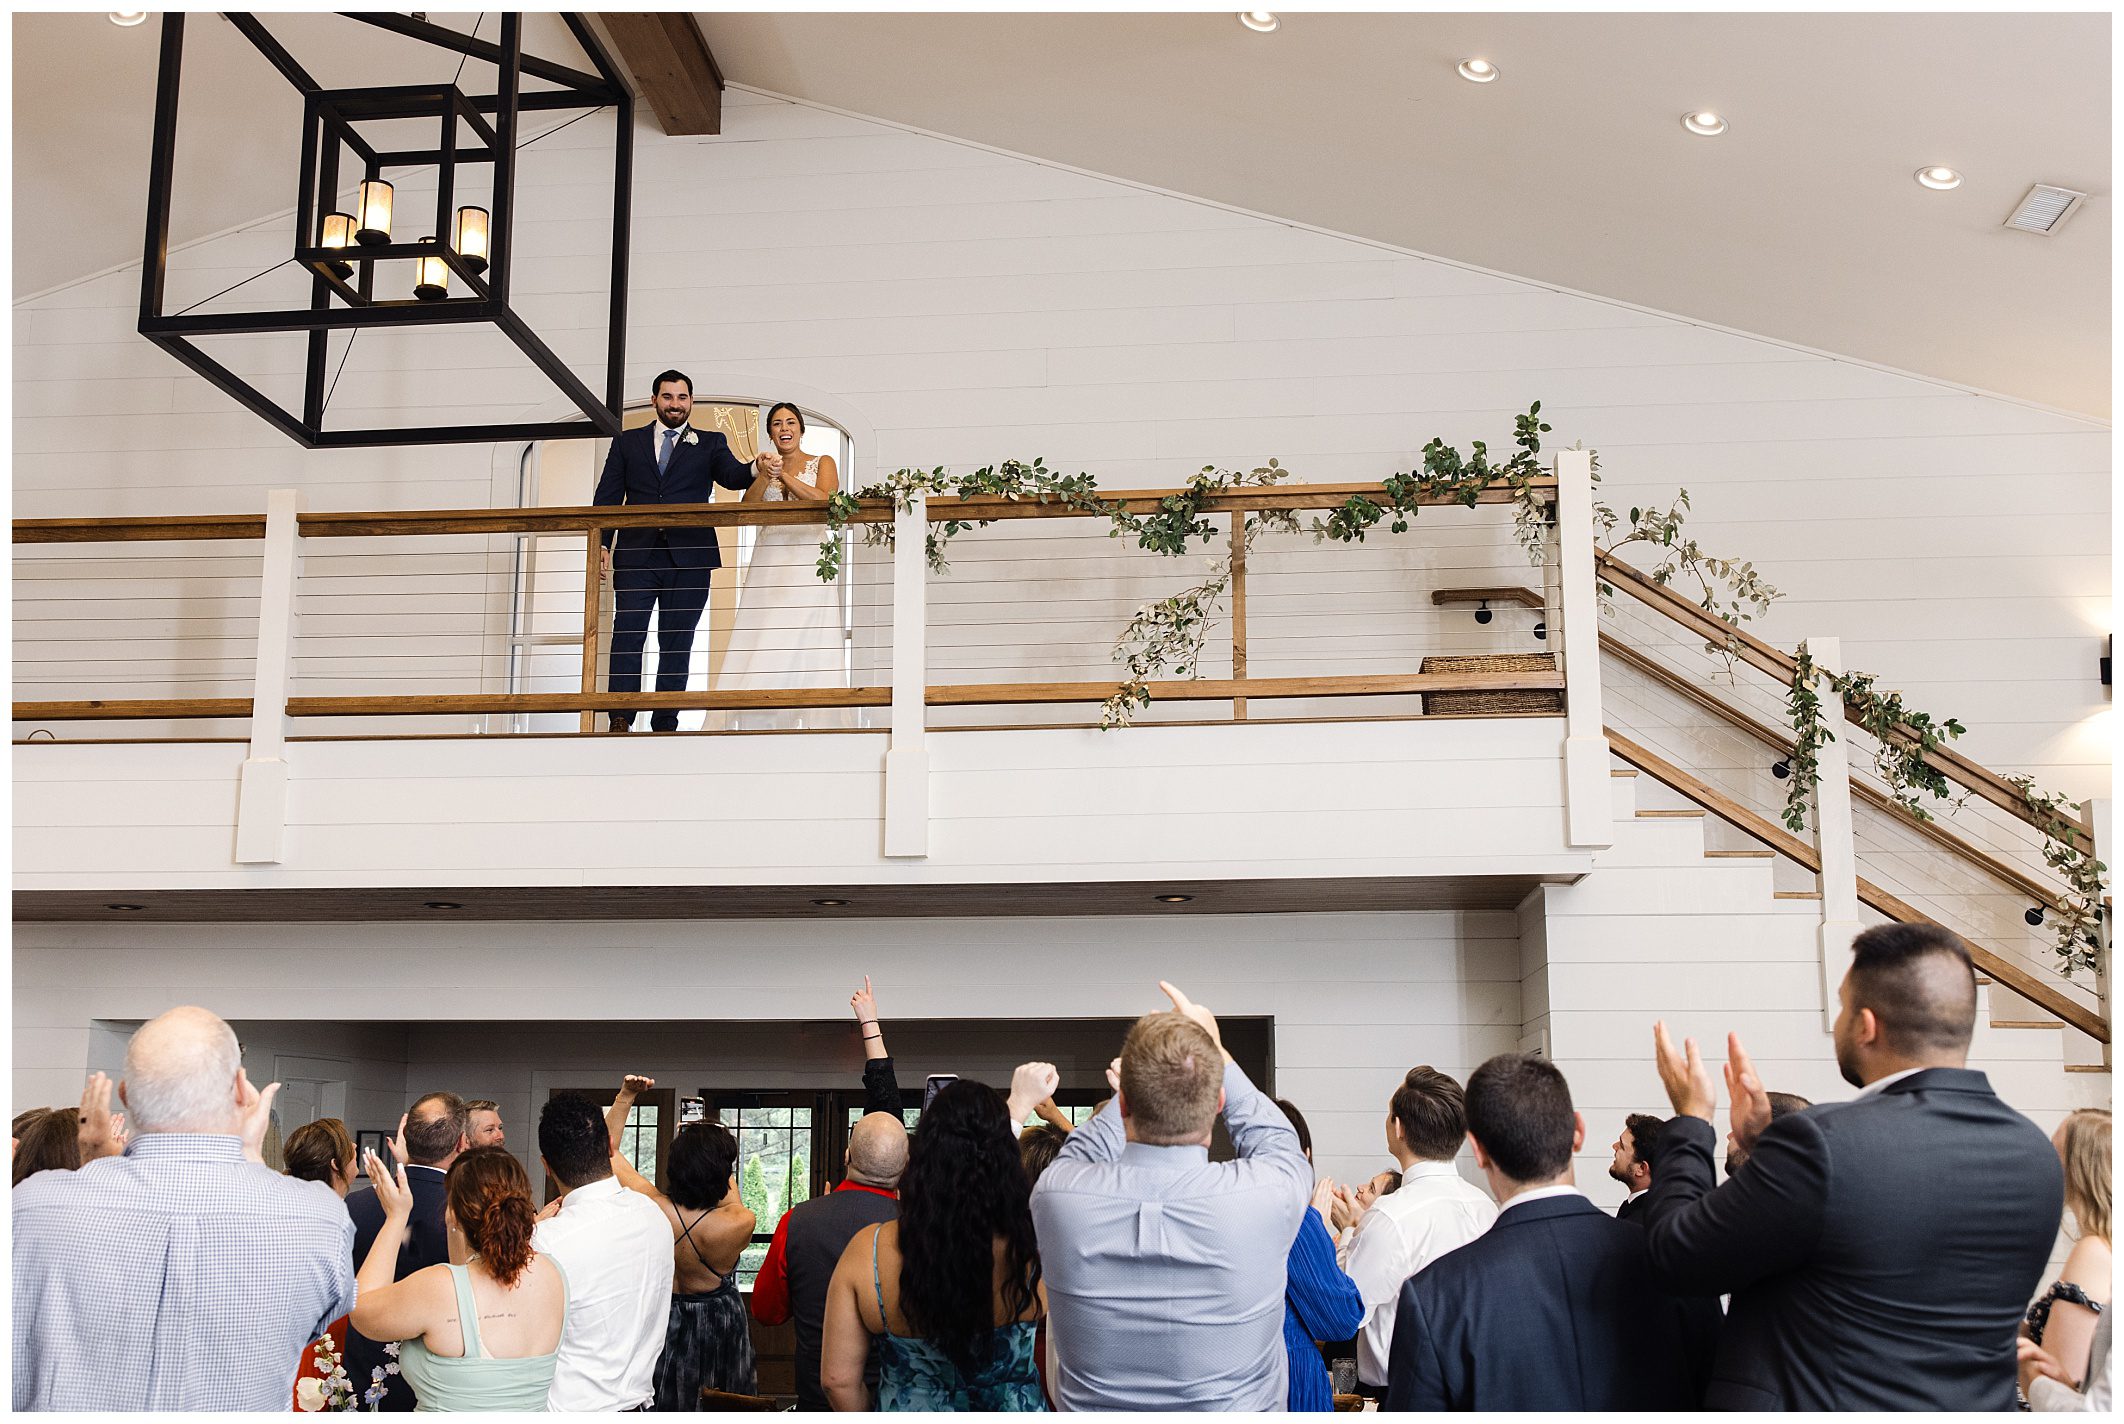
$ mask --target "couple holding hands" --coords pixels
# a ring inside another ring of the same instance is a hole
[[[690,378],[675,369],[659,374],[653,385],[654,422],[614,438],[592,501],[597,506],[705,504],[718,486],[744,492],[746,502],[823,502],[840,488],[833,458],[803,453],[804,419],[795,404],[778,402],[767,414],[769,446],[751,466],[737,459],[722,433],[689,427],[693,396]],[[845,686],[844,640],[839,589],[815,576],[816,531],[806,524],[765,524],[757,529],[718,683],[739,690]],[[695,631],[708,603],[710,577],[723,560],[713,527],[611,528],[602,532],[602,571],[613,582],[614,604],[608,691],[637,693],[652,610],[658,623],[657,692],[684,692],[688,685]],[[797,713],[734,713],[733,727],[832,726],[836,712],[813,709]],[[678,709],[654,709],[649,723],[654,731],[677,731]],[[634,714],[610,713],[607,731],[630,731]]]

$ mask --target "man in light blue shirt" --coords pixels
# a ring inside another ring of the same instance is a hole
[[[261,1148],[278,1084],[255,1090],[240,1066],[240,1047],[227,1024],[203,1008],[182,1006],[146,1023],[130,1040],[121,1092],[136,1133],[123,1150],[111,1124],[108,1079],[95,1073],[82,1103],[82,1168],[36,1173],[13,1190],[12,1407],[24,1410],[288,1411],[298,1366],[307,1346],[354,1305],[353,1223],[330,1187],[285,1176],[263,1165]]]
[[[1312,1173],[1288,1120],[1223,1051],[1214,1016],[1162,981],[1175,1010],[1147,1015],[1132,1027],[1114,1070],[1116,1098],[1073,1133],[1034,1191],[1033,1208],[1048,1295],[1050,1393],[1063,1410],[1282,1410],[1288,1368],[1281,1335],[1287,1259],[1313,1184]],[[1212,1164],[1206,1150],[1220,1109],[1237,1151],[1237,1161]]]

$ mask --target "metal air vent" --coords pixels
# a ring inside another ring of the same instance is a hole
[[[2053,235],[2086,199],[2086,193],[2037,183],[2029,191],[2005,222],[2004,226],[2041,235]]]

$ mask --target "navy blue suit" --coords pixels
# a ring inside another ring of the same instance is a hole
[[[442,1170],[409,1164],[407,1176],[414,1202],[405,1237],[401,1244],[393,1279],[400,1280],[431,1265],[448,1263],[449,1251],[445,1219],[446,1175]],[[355,1226],[353,1257],[357,1273],[380,1232],[385,1214],[372,1188],[349,1194],[345,1206]],[[358,1393],[370,1386],[372,1370],[390,1363],[380,1344],[361,1335],[349,1325],[346,1338],[345,1367]],[[399,1376],[386,1375],[387,1391],[379,1407],[386,1412],[412,1411],[416,1405],[411,1387]]]
[[[711,572],[721,564],[719,545],[713,527],[606,529],[603,543],[613,551],[614,614],[608,687],[614,693],[639,691],[643,650],[652,609],[657,610],[659,652],[656,691],[684,691],[688,678],[694,632],[707,602]],[[742,492],[753,482],[752,468],[734,457],[722,433],[678,428],[665,467],[658,469],[665,427],[656,421],[614,438],[592,501],[597,506],[708,503],[716,485]],[[654,730],[676,730],[677,712],[657,711],[650,718]]]
[[[1732,1295],[1707,1402],[1709,1408],[1825,1411],[2012,1410],[2015,1396],[2015,1339],[2022,1312],[2044,1277],[2062,1209],[2063,1170],[2042,1129],[1999,1099],[1981,1071],[1940,1067],[1918,1071],[1855,1101],[1819,1105],[1772,1122],[1737,1173],[1720,1185],[1712,1159],[1717,1130],[1701,1118],[1677,1117],[1663,1130],[1644,1232],[1656,1275],[1673,1290]]]
[[[1388,1410],[1628,1411],[1696,1409],[1708,1379],[1719,1321],[1716,1300],[1668,1296],[1653,1282],[1644,1230],[1616,1220],[1576,1194],[1508,1205],[1486,1233],[1435,1260],[1404,1284],[1398,1301],[1389,1365]]]

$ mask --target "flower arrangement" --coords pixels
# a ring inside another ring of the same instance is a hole
[[[390,1363],[372,1369],[370,1384],[357,1397],[354,1384],[347,1373],[343,1358],[328,1333],[312,1346],[312,1356],[321,1377],[304,1377],[297,1380],[295,1390],[296,1408],[304,1412],[351,1412],[364,1407],[375,1413],[388,1387],[388,1377],[401,1374],[397,1359],[400,1349],[400,1342],[388,1342],[383,1346]]]

